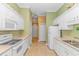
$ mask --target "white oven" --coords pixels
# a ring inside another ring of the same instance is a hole
[[[3,45],[11,45],[12,46],[11,50],[12,48],[12,56],[22,56],[24,53],[24,49],[26,48],[24,44],[25,44],[25,41],[20,39],[12,39],[12,34],[6,34],[4,35],[0,35],[0,44]]]
[[[25,47],[24,46],[24,41],[20,41],[18,44],[14,45],[13,50],[12,52],[13,56],[21,56],[25,53],[23,51]]]

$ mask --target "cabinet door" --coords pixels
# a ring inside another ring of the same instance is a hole
[[[11,19],[12,20],[14,18],[10,17],[12,14],[10,10],[8,5],[6,4],[0,4],[0,29],[1,27],[0,31],[2,29],[6,30],[11,28],[7,28],[9,27],[7,26],[12,27],[13,23],[13,22],[8,21],[8,18],[10,20]],[[14,28],[13,26],[12,30]],[[12,23],[12,24],[11,25],[11,23]]]
[[[3,29],[8,30],[6,28],[10,29],[6,26],[13,27],[12,29],[14,29],[13,24],[13,22],[15,22],[16,26],[16,30],[23,30],[24,28],[23,24],[24,26],[23,19],[19,14],[18,12],[17,12],[12,8],[8,5],[6,4],[0,4],[0,28]],[[5,20],[7,20],[6,24],[7,22],[9,22],[7,23],[11,25],[8,25],[5,24]],[[9,21],[7,19],[12,20],[12,22]],[[12,24],[11,24],[11,23],[12,23]]]
[[[12,56],[12,49],[9,49],[9,50],[5,52],[2,54],[0,55],[3,56]]]
[[[29,39],[27,41],[28,43],[28,47],[29,49],[32,43],[32,36],[30,34],[27,39]]]
[[[6,12],[6,7],[4,6],[5,5],[0,3],[0,20],[1,20],[6,17],[7,11]]]
[[[57,44],[57,49],[58,53],[57,51],[58,55],[62,56],[60,55],[64,55],[62,54],[64,53],[62,49],[63,49],[60,43],[61,42],[57,42],[58,46]]]
[[[17,17],[17,21],[15,22],[17,22],[16,26],[18,27],[15,27],[19,30],[24,30],[24,20],[21,15],[18,15]]]
[[[32,43],[32,35],[30,34],[28,38],[29,40],[29,44],[28,42],[29,46],[29,48]]]
[[[63,23],[68,25],[69,23],[72,24],[78,24],[79,22],[79,21],[77,21],[79,18],[79,12],[78,14],[79,10],[79,5],[77,4],[76,3],[73,7],[66,11],[55,19],[58,21],[55,21],[55,23],[58,22],[58,24],[62,24]],[[61,26],[62,26],[61,28],[65,29],[65,27],[64,26],[60,25]],[[74,20],[74,21],[73,22],[73,20]]]
[[[58,41],[56,41],[56,44],[55,49],[56,53],[60,56],[67,56],[68,52],[67,54],[67,50],[65,46],[62,42]]]
[[[78,14],[79,10],[79,4],[75,4],[71,11],[72,18],[73,17],[79,16],[79,12]]]
[[[68,56],[69,54],[68,50],[67,45],[62,42],[60,42],[61,44],[61,48],[62,46],[61,50],[62,56]]]
[[[0,30],[4,28],[4,20],[6,16],[6,7],[4,6],[5,5],[0,3]]]
[[[16,28],[16,22],[12,20],[8,19],[6,19],[5,22],[5,29],[11,29],[15,30]]]
[[[29,36],[25,38],[25,43],[26,49],[30,47],[31,43],[31,38]]]
[[[68,51],[70,56],[79,56],[79,51],[69,46],[68,47]]]
[[[26,51],[28,47],[27,44],[28,46],[27,41],[28,40],[23,40],[23,46],[22,44],[23,48],[22,46],[23,49],[22,54],[23,52],[23,56]]]
[[[22,16],[16,11],[9,6],[8,8],[9,14],[8,12],[9,17],[8,15],[7,18],[12,20],[16,22],[16,30],[23,30],[24,28],[23,29],[24,25],[23,27],[24,24]]]
[[[69,17],[68,18],[69,22],[68,20],[68,25],[78,24],[79,23],[78,18],[79,20],[79,12],[78,14],[79,8],[79,4],[78,6],[77,4],[73,6],[68,12],[69,13],[67,13]]]
[[[28,40],[26,38],[24,41],[24,54],[28,48]]]
[[[58,41],[56,41],[55,50],[58,55],[61,55],[60,45],[59,45]]]

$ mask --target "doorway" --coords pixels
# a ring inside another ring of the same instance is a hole
[[[35,43],[33,42],[38,42],[38,17],[37,16],[33,16],[32,19],[32,39],[33,37],[32,42]]]
[[[33,16],[32,19],[32,39],[33,37],[32,42],[40,42],[44,41],[42,42],[46,41],[46,16]]]

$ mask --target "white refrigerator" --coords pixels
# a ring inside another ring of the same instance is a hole
[[[60,38],[60,32],[58,26],[49,26],[48,29],[48,46],[50,49],[54,49],[54,45],[55,47],[54,42],[55,40]]]

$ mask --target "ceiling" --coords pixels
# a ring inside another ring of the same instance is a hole
[[[48,12],[55,12],[64,4],[62,3],[18,3],[17,5],[21,8],[30,8],[33,14],[40,15],[45,15],[47,11]]]

